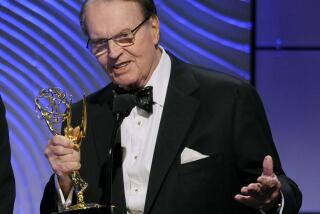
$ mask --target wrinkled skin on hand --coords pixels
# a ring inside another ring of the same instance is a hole
[[[53,171],[58,176],[58,180],[61,188],[65,196],[68,194],[72,186],[71,180],[69,176],[72,171],[77,171],[81,168],[80,161],[80,151],[74,148],[77,148],[71,140],[64,136],[59,135],[55,135],[54,137],[49,140],[47,145],[44,151],[44,154],[48,160]],[[73,131],[74,136],[78,136],[80,131],[80,127],[75,127]]]
[[[281,184],[273,170],[273,161],[271,156],[265,156],[263,163],[263,172],[261,176],[257,178],[257,183],[251,183],[248,185],[241,188],[241,193],[234,196],[235,200],[250,207],[258,209],[262,209],[266,211],[275,206],[281,196],[280,190]]]

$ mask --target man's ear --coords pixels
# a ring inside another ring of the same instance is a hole
[[[150,19],[151,28],[152,32],[152,36],[154,45],[158,45],[160,40],[160,25],[159,20],[157,16],[151,16]]]

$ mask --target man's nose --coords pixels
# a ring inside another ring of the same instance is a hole
[[[117,44],[116,43],[114,40],[110,39],[108,42],[108,50],[109,48],[108,54],[110,58],[116,58],[120,55],[122,51],[122,47]]]

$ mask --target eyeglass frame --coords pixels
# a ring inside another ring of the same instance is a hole
[[[127,32],[131,32],[133,36],[132,41],[132,43],[128,45],[122,45],[118,44],[118,42],[113,39],[121,34],[125,32],[126,31],[121,31],[121,32],[109,38],[101,38],[96,40],[96,42],[101,41],[105,43],[105,44],[109,44],[107,43],[111,40],[115,41],[114,42],[114,43],[121,47],[125,47],[130,46],[134,44],[135,36],[135,35],[138,31],[143,25],[147,21],[149,20],[151,16],[149,16],[146,18],[132,30],[131,30]],[[89,46],[90,41],[93,41],[89,38],[87,41],[86,49],[87,48],[95,55],[101,55],[99,54],[95,54]],[[104,50],[103,53],[105,53]],[[107,47],[106,50],[108,49]]]

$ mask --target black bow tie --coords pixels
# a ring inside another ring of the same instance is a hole
[[[152,113],[153,108],[152,107],[154,103],[153,100],[153,91],[152,93],[153,87],[151,86],[147,86],[147,87],[140,89],[128,90],[118,87],[113,91],[114,95],[113,108],[113,112],[116,114],[120,114],[121,117],[125,117],[129,115],[133,107],[136,106],[144,110],[149,113]]]

